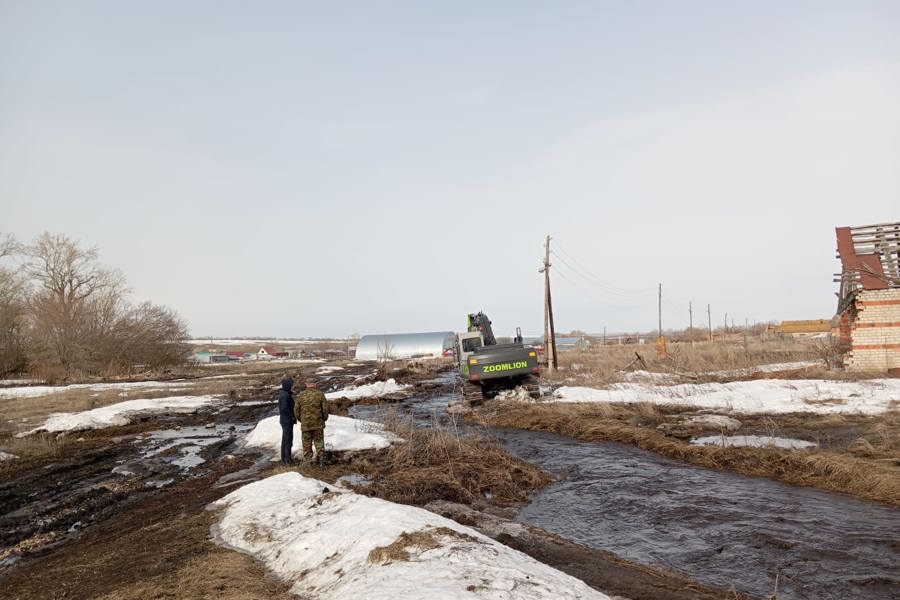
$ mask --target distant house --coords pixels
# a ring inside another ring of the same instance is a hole
[[[824,333],[829,333],[832,328],[831,319],[817,319],[815,320],[794,320],[782,321],[780,325],[770,326],[767,327],[767,333],[775,334],[790,335],[794,337],[806,337]]]
[[[277,358],[289,358],[289,352],[279,350],[271,346],[265,346],[260,348],[256,354],[256,360],[269,360]]]

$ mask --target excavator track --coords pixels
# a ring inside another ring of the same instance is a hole
[[[483,404],[485,400],[484,390],[481,385],[468,381],[463,381],[460,387],[460,394],[465,405],[469,407],[474,407]]]
[[[523,388],[532,399],[539,399],[541,395],[540,381],[538,377],[531,375],[522,378],[489,380],[480,384],[465,380],[461,380],[457,387],[461,406],[467,408],[472,408],[483,405],[487,401],[495,397],[502,392],[519,388]]]

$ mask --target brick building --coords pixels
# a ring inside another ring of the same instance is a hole
[[[844,365],[848,370],[889,372],[900,375],[900,223],[836,228],[838,252],[842,267],[837,318],[838,322],[837,333],[844,349]]]

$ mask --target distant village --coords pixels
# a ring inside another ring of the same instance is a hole
[[[256,361],[283,360],[322,360],[352,358],[355,352],[355,343],[349,343],[345,341],[335,342],[325,342],[297,347],[293,346],[268,344],[268,345],[228,349],[218,348],[216,342],[212,341],[205,350],[195,350],[192,354],[192,359],[195,363],[204,364],[214,364]]]

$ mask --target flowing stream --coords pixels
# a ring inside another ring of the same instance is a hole
[[[556,475],[558,480],[535,494],[516,519],[586,545],[610,551],[634,562],[681,571],[701,583],[734,588],[761,598],[773,593],[778,574],[778,599],[852,600],[857,599],[900,599],[900,510],[834,493],[687,465],[628,445],[604,442],[585,442],[557,435],[509,429],[492,429],[511,453]],[[446,419],[447,395],[411,399],[402,405],[419,424]],[[371,406],[354,406],[350,416],[372,418],[380,408]]]

